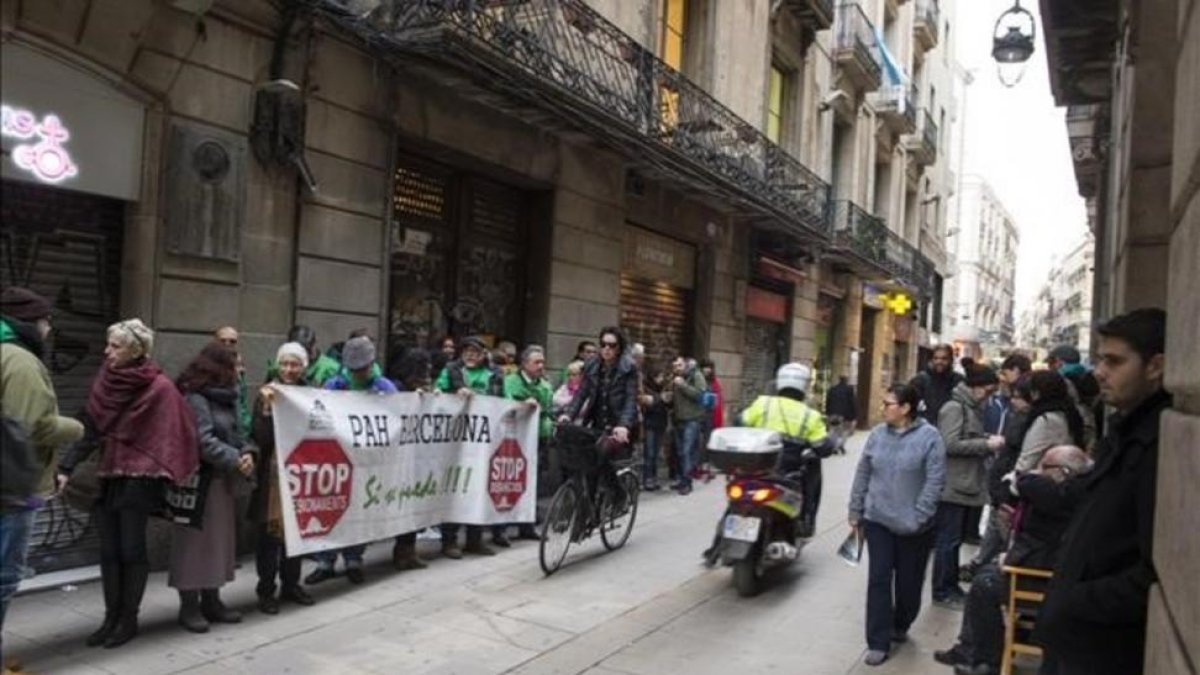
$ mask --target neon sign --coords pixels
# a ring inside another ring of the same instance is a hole
[[[17,145],[11,151],[13,162],[18,168],[29,172],[43,182],[56,183],[78,175],[78,168],[63,145],[70,137],[70,132],[61,122],[58,116],[52,113],[45,115],[40,122],[33,112],[4,105],[0,107],[0,135],[26,140],[37,139],[36,142]]]

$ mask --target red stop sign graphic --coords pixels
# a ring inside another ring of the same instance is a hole
[[[332,439],[302,440],[285,462],[288,485],[300,533],[302,538],[322,536],[330,532],[349,507],[353,474],[353,467],[348,457],[338,442]]]
[[[501,443],[491,457],[488,479],[488,493],[497,511],[505,512],[513,509],[527,489],[527,461],[517,440],[513,438],[506,438]]]

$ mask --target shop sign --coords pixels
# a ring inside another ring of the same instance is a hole
[[[746,312],[747,316],[782,324],[787,322],[788,308],[788,298],[783,295],[771,292],[755,286],[748,286],[746,296]]]
[[[624,260],[623,271],[640,278],[663,282],[676,287],[690,289],[694,287],[695,279],[695,250],[690,245],[631,226],[625,228],[624,243]]]
[[[879,288],[870,284],[863,284],[863,305],[877,309],[884,309],[884,295]]]
[[[12,161],[16,167],[33,175],[38,181],[53,184],[78,175],[78,168],[64,145],[70,138],[70,133],[56,114],[48,113],[40,118],[32,110],[0,104],[0,135],[29,142],[15,145],[11,150]]]

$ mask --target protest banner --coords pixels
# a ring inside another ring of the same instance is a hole
[[[406,393],[387,395],[364,392],[333,391],[278,385],[273,412],[284,531],[288,555],[294,556],[379,540],[445,522],[483,525],[534,521],[536,502],[537,450],[537,410],[500,398],[478,395],[465,400],[455,395]]]

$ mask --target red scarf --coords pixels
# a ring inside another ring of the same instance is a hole
[[[198,468],[198,438],[193,413],[174,385],[154,362],[147,360],[138,364],[114,369],[104,364],[92,385],[86,410],[105,440],[104,450],[98,474],[107,477],[139,477],[166,478],[177,484],[183,484]]]

